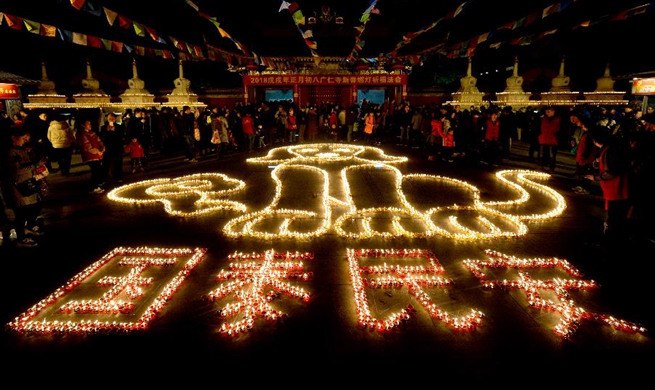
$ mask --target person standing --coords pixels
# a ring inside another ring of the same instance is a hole
[[[289,143],[293,143],[296,141],[296,137],[298,128],[298,118],[295,111],[294,106],[290,106],[287,112],[286,119],[286,124],[285,129],[287,138]]]
[[[436,128],[442,141],[441,156],[442,154],[442,161],[447,161],[451,163],[454,161],[453,156],[455,148],[455,132],[452,126],[448,117],[442,116],[440,119],[442,126],[437,126]]]
[[[34,178],[34,169],[38,162],[34,160],[27,146],[31,137],[26,127],[21,125],[13,125],[10,130],[11,146],[4,157],[3,170],[1,177],[5,201],[8,207],[14,211],[14,224],[17,237],[16,246],[27,248],[35,247],[39,244],[31,236],[43,236],[43,229],[38,222],[42,207],[40,195],[37,189],[30,193],[20,191],[18,184]]]
[[[28,119],[33,116],[29,114],[25,123],[30,133],[30,144],[35,155],[35,160],[43,162],[50,172],[55,172],[51,165],[52,144],[48,138],[48,130],[49,126],[48,113],[44,111],[39,113],[37,117],[30,120]]]
[[[319,117],[315,106],[312,105],[308,107],[307,114],[307,128],[306,126],[307,140],[311,142],[315,142],[319,131]]]
[[[179,130],[182,136],[185,146],[185,151],[186,161],[193,163],[197,162],[196,156],[198,155],[196,148],[196,142],[194,136],[194,132],[197,125],[195,114],[192,111],[190,106],[184,106],[181,115],[179,122]]]
[[[229,111],[219,111],[217,114],[215,113],[212,120],[212,132],[213,130],[212,143],[216,144],[217,150],[217,158],[222,158],[228,150],[229,142],[229,123],[227,117]]]
[[[148,154],[148,149],[152,146],[151,139],[151,132],[152,128],[150,124],[156,121],[157,115],[150,113],[148,117],[143,109],[136,108],[132,119],[130,119],[128,123],[127,134],[128,139],[137,138],[146,151],[146,156],[144,159],[144,164],[147,164]]]
[[[278,103],[278,109],[273,115],[275,122],[274,134],[272,134],[271,140],[271,144],[276,143],[283,143],[284,138],[287,124],[287,111],[282,103]]]
[[[307,106],[304,108],[300,108],[297,112],[298,137],[298,143],[303,143],[305,139],[305,135],[307,126],[307,114],[308,108]]]
[[[411,109],[409,103],[405,103],[403,107],[398,111],[397,118],[397,125],[399,129],[399,140],[398,145],[410,146],[410,133],[412,125],[412,121],[411,121],[413,114]]]
[[[419,106],[413,110],[412,115],[410,119],[411,124],[410,125],[409,141],[412,148],[418,148],[422,145],[421,138],[421,127],[423,119],[423,115]]]
[[[245,113],[245,115],[241,118],[242,124],[242,128],[243,132],[247,145],[247,150],[249,153],[253,151],[254,146],[255,132],[255,122],[252,114],[248,108]]]
[[[501,152],[500,145],[500,123],[498,111],[496,109],[492,109],[482,127],[483,132],[482,145],[482,162],[490,166],[497,166],[500,161]]]
[[[348,133],[347,122],[347,111],[345,106],[340,105],[336,107],[337,113],[338,127],[338,131],[337,140],[341,142],[342,141],[347,140]]]
[[[357,107],[353,106],[347,111],[346,118],[346,140],[349,144],[354,141],[354,137],[355,127],[356,122],[357,124],[358,118]]]
[[[53,148],[53,159],[58,162],[58,167],[62,176],[69,176],[70,172],[74,145],[75,143],[75,136],[67,121],[61,120],[52,120],[49,125],[47,136]]]
[[[77,142],[83,162],[89,166],[91,172],[90,187],[90,192],[96,194],[100,194],[104,192],[105,172],[103,166],[103,158],[105,151],[105,146],[99,136],[93,129],[92,121],[87,119],[82,122],[82,128],[77,133]]]
[[[594,163],[596,159],[598,150],[593,142],[593,138],[590,134],[589,128],[587,124],[587,120],[580,121],[580,129],[581,133],[575,149],[576,179],[578,186],[573,187],[573,191],[579,194],[588,194],[589,190],[586,188],[586,183],[585,176],[594,173]]]
[[[131,172],[133,173],[140,172],[144,172],[144,167],[145,151],[143,146],[139,142],[138,138],[134,137],[131,141],[125,148],[125,152],[129,155],[131,162]]]
[[[125,131],[123,125],[117,122],[116,114],[110,112],[107,115],[107,121],[100,129],[98,134],[106,149],[103,155],[103,160],[102,164],[104,169],[103,177],[107,178],[110,176],[118,183],[122,183],[123,179],[123,163],[125,139]]]
[[[375,130],[376,120],[374,111],[370,110],[366,115],[364,121],[364,139],[366,143],[370,145],[375,142],[374,134]]]
[[[561,129],[561,117],[556,112],[555,107],[549,105],[545,110],[540,122],[540,129],[538,137],[538,141],[540,146],[541,164],[541,168],[544,169],[548,167],[550,171],[554,171],[556,166],[556,162],[559,140],[559,133]]]
[[[332,107],[329,112],[327,119],[328,125],[328,139],[332,141],[338,141],[339,133],[340,130],[337,109],[334,107]]]
[[[4,111],[0,111],[0,246],[2,245],[2,241],[5,240],[8,242],[16,239],[16,231],[13,222],[8,215],[8,211],[11,209],[5,199],[9,197],[9,194],[5,195],[8,190],[9,186],[3,178],[7,170],[5,162],[8,153],[12,146],[12,140],[10,134],[11,127],[14,123],[7,115]]]
[[[509,158],[511,152],[512,142],[517,136],[517,127],[515,114],[511,106],[504,106],[499,117],[500,124],[499,135],[500,154],[502,158]]]

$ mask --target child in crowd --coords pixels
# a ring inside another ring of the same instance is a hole
[[[130,154],[131,162],[132,173],[136,173],[137,170],[144,172],[143,161],[145,157],[145,152],[143,146],[141,145],[136,137],[133,137],[131,142],[125,147],[125,151]]]

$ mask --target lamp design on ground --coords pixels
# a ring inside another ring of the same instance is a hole
[[[342,238],[357,240],[378,237],[391,239],[398,238],[425,238],[441,236],[459,240],[478,240],[521,237],[528,233],[528,222],[550,219],[562,214],[566,207],[564,197],[551,188],[539,182],[551,178],[547,173],[529,170],[503,170],[496,173],[496,178],[511,192],[517,195],[512,199],[500,201],[482,199],[480,190],[472,184],[453,178],[435,175],[403,173],[395,165],[407,162],[407,157],[386,155],[383,150],[375,147],[326,143],[272,148],[266,156],[248,159],[248,163],[272,167],[271,176],[275,192],[267,206],[258,210],[249,210],[246,203],[226,198],[242,196],[246,182],[218,173],[207,173],[137,182],[116,188],[107,195],[110,200],[132,204],[150,204],[163,203],[168,214],[183,217],[205,215],[221,210],[243,213],[227,221],[221,231],[230,238],[249,237],[266,240],[277,239],[310,240],[334,231]],[[459,191],[458,203],[437,205],[442,199],[436,196],[433,203],[420,210],[412,200],[412,192],[432,190],[436,195],[443,191]],[[383,189],[388,206],[370,207],[371,197],[353,195],[353,185],[364,182],[372,177],[378,187]],[[303,183],[287,188],[284,183]]]
[[[130,333],[145,330],[178,290],[190,273],[205,258],[206,250],[201,248],[178,248],[118,247],[113,250],[72,278],[65,284],[7,324],[8,329],[19,333],[58,334]],[[152,268],[157,268],[160,272],[147,272]]]
[[[230,336],[237,336],[250,330],[256,325],[256,321],[260,316],[271,322],[279,321],[287,317],[286,313],[274,307],[271,302],[278,300],[283,296],[293,298],[305,303],[310,300],[310,293],[303,288],[291,284],[287,280],[307,281],[313,279],[313,273],[304,270],[304,261],[313,259],[313,253],[285,252],[277,252],[272,249],[261,253],[234,253],[229,256],[229,270],[221,270],[215,280],[222,282],[220,286],[208,294],[208,298],[212,301],[225,300],[232,297],[220,310],[220,316],[225,319],[220,328],[221,333]]]
[[[162,203],[167,213],[175,216],[186,217],[203,215],[222,210],[229,210],[246,211],[246,205],[225,198],[233,195],[241,191],[246,187],[244,182],[219,173],[202,173],[183,176],[178,178],[163,178],[136,182],[115,188],[107,194],[108,199],[116,202],[130,204],[153,204]],[[188,201],[193,201],[189,206]]]
[[[386,319],[376,318],[368,302],[374,299],[370,297],[377,290],[385,289],[388,297],[394,299],[393,294],[400,295],[396,291],[406,288],[408,292],[432,318],[443,322],[452,329],[460,331],[470,331],[475,329],[482,323],[483,313],[473,309],[466,315],[458,317],[452,315],[438,306],[433,300],[429,291],[436,289],[442,289],[451,287],[453,283],[452,279],[440,276],[446,272],[434,254],[430,250],[410,249],[347,249],[347,255],[359,326],[373,331],[382,332],[393,330],[411,317],[416,310],[411,304],[399,310],[387,315]],[[372,261],[374,265],[362,265]],[[401,304],[397,303],[391,306],[397,307]]]
[[[485,250],[488,260],[477,260],[467,259],[462,262],[474,276],[479,279],[483,288],[491,290],[504,290],[509,291],[518,290],[524,293],[529,307],[554,313],[559,314],[559,321],[554,327],[553,331],[559,336],[565,339],[570,338],[578,329],[582,322],[587,321],[603,324],[622,332],[645,334],[646,329],[635,323],[615,318],[609,315],[586,311],[573,300],[569,291],[590,290],[600,287],[595,281],[581,279],[584,275],[566,260],[555,258],[534,258],[524,259],[490,250]],[[555,277],[545,280],[537,279],[530,274],[529,269],[540,271],[545,269],[558,270],[573,278]],[[509,279],[490,279],[483,269],[494,270],[516,270],[519,274]],[[552,296],[557,299],[548,298]]]

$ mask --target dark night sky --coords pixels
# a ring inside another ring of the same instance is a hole
[[[562,56],[566,57],[566,74],[571,77],[571,88],[575,90],[594,90],[596,79],[603,75],[606,63],[610,63],[612,76],[622,79],[655,69],[655,61],[648,49],[648,31],[655,21],[653,5],[645,13],[622,20],[611,20],[607,17],[646,3],[632,0],[602,4],[596,0],[576,0],[559,12],[519,29],[500,31],[478,47],[473,58],[473,71],[481,90],[502,90],[515,58],[519,58],[519,72],[526,80],[525,87],[535,90],[544,86],[530,85],[531,78],[552,77],[557,74]],[[13,31],[4,23],[0,28],[0,38],[4,44],[4,53],[0,60],[0,70],[40,80],[40,60],[46,60],[49,78],[62,90],[79,88],[80,80],[86,77],[85,58],[91,59],[95,76],[107,92],[113,88],[120,89],[131,76],[132,54],[114,52],[74,44],[22,31]],[[287,10],[279,11],[280,2],[242,1],[230,3],[207,0],[194,0],[200,11],[217,19],[221,27],[246,48],[260,56],[312,56]],[[218,29],[183,0],[138,0],[95,0],[88,3],[100,8],[104,7],[155,30],[163,37],[169,36],[202,46],[204,41],[231,53],[242,54],[231,40],[220,36]],[[502,25],[541,11],[557,1],[473,0],[467,2],[461,13],[455,19],[444,19],[434,28],[419,36],[398,51],[399,55],[411,55],[442,42],[452,45],[495,30]],[[381,12],[371,16],[360,39],[366,42],[359,56],[365,58],[391,53],[405,34],[422,31],[457,8],[463,1],[379,0],[375,5]],[[69,0],[46,1],[26,0],[11,2],[0,0],[0,12],[74,31],[135,45],[153,45],[160,48],[175,49],[170,45],[158,45],[148,38],[137,37],[133,31],[109,25],[105,17],[74,9]],[[356,26],[362,25],[359,19],[371,0],[308,1],[296,2],[306,17],[321,12],[322,6],[329,5],[332,13],[344,18],[344,25],[318,25],[313,28],[318,56],[347,56],[354,48]],[[466,58],[447,58],[437,52],[424,57],[423,66],[414,67],[409,85],[431,86],[439,76],[452,74],[456,85],[466,70]],[[197,87],[240,87],[240,76],[227,71],[224,61],[205,61],[185,62],[185,76]],[[177,62],[156,57],[136,56],[139,66],[139,76],[146,81],[146,88],[153,90],[172,87],[177,74]],[[526,45],[511,44],[513,39],[553,30],[557,31]],[[587,19],[595,23],[588,27],[574,28]],[[490,48],[490,43],[500,43],[499,49]]]

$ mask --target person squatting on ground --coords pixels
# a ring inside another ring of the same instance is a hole
[[[595,128],[592,134],[593,142],[599,150],[598,165],[598,173],[585,175],[587,179],[596,181],[600,184],[605,202],[605,217],[603,233],[607,237],[611,239],[623,238],[627,232],[628,213],[630,204],[629,203],[628,163],[627,157],[623,154],[620,145],[611,143],[611,137],[605,129],[601,128]]]

